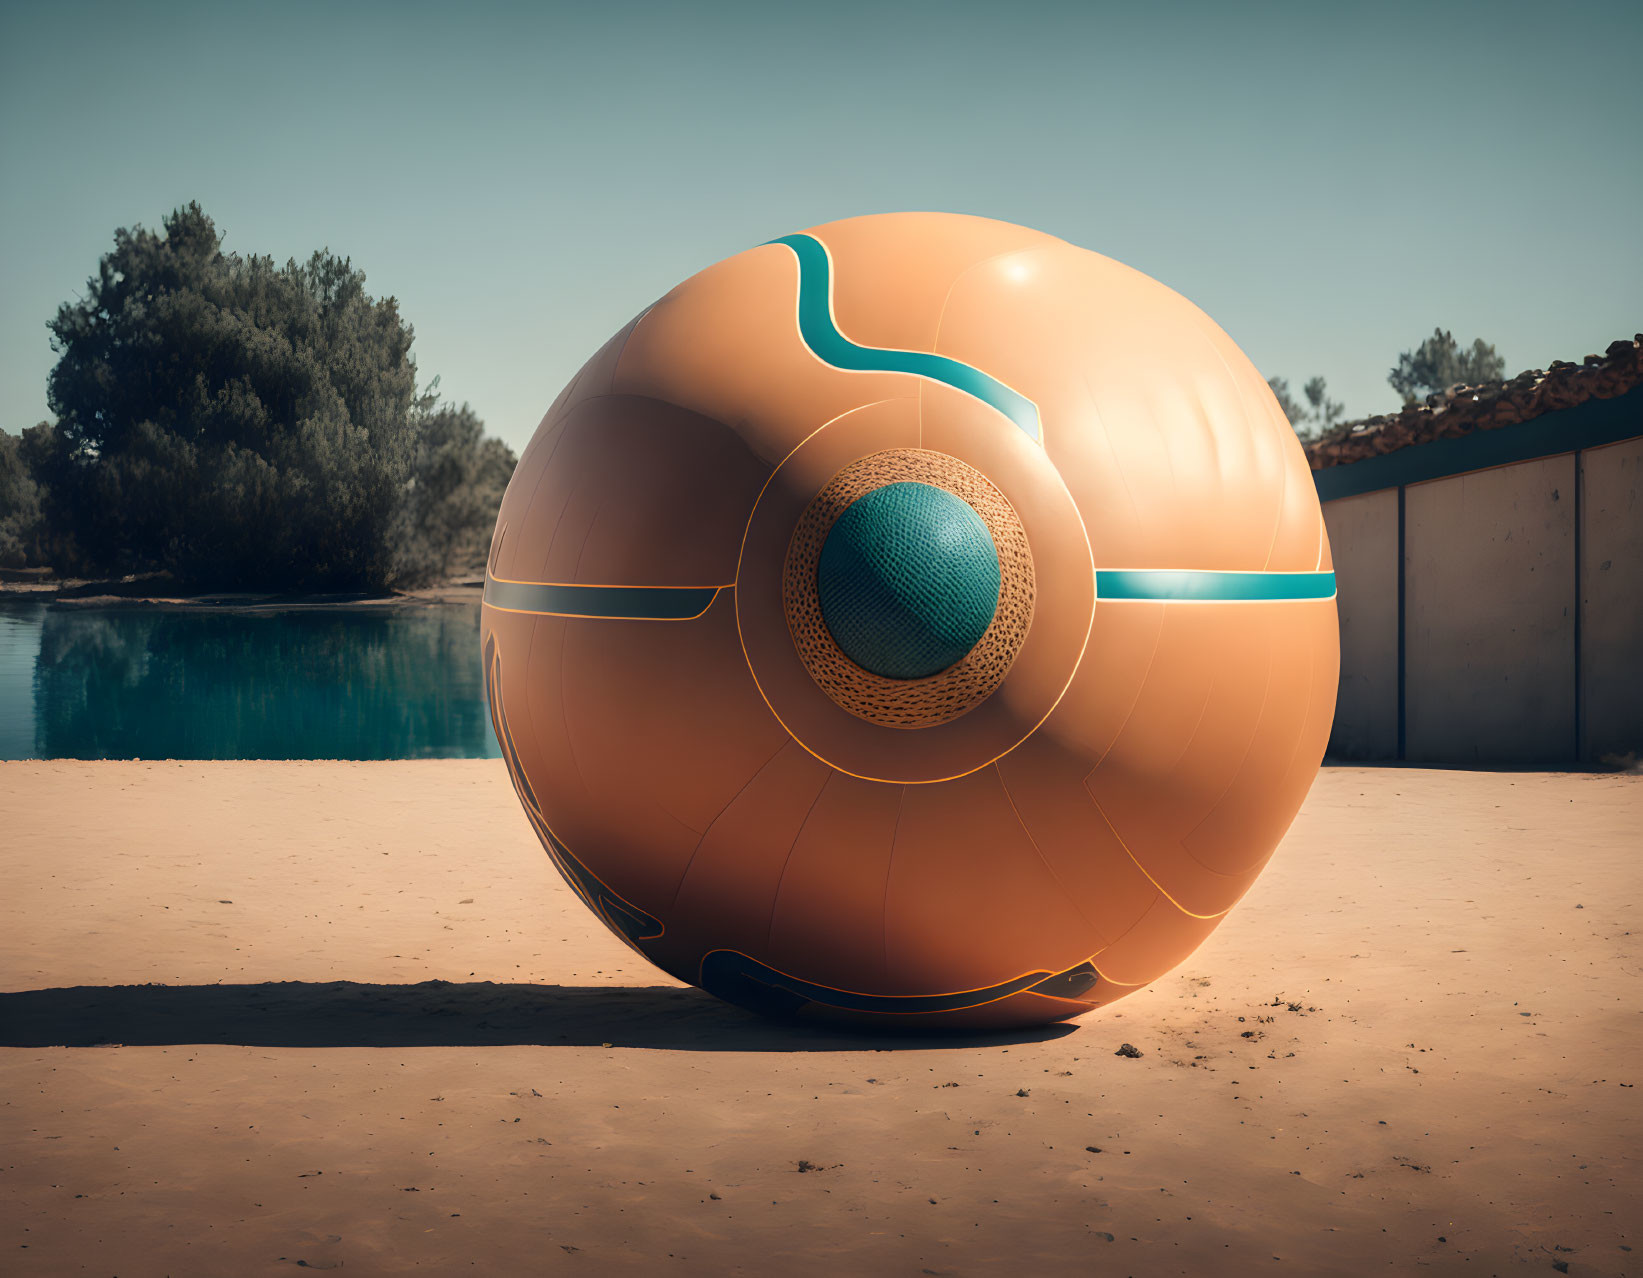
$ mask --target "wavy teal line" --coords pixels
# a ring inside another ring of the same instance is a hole
[[[1024,396],[990,375],[960,361],[931,353],[859,345],[844,336],[836,326],[832,312],[830,255],[820,241],[809,235],[798,234],[781,237],[768,243],[785,245],[795,253],[799,264],[798,324],[802,340],[817,357],[833,367],[851,371],[878,371],[908,373],[944,383],[976,398],[999,411],[1036,442],[1040,442],[1040,422],[1037,407]]]
[[[1097,572],[1097,599],[1218,602],[1329,599],[1337,594],[1334,572],[1256,572],[1181,570],[1103,570]]]

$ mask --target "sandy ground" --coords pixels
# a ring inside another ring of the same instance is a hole
[[[1000,1039],[862,1040],[762,1024],[649,970],[586,915],[536,847],[498,763],[0,763],[0,1273],[263,1274],[303,1267],[369,1274],[1072,1274],[1643,1273],[1643,1159],[1641,1155],[1643,778],[1326,769],[1269,871],[1197,955],[1151,988],[1079,1024]]]

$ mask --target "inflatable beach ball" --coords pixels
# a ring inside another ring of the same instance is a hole
[[[481,641],[495,731],[524,810],[555,865],[604,924],[661,969],[733,1003],[763,1012],[953,1026],[1013,1026],[1076,1016],[1155,980],[1196,948],[1259,875],[1309,788],[1329,733],[1339,666],[1334,579],[1318,501],[1302,450],[1262,377],[1214,322],[1175,292],[1117,262],[1023,227],[970,217],[903,213],[845,220],[754,247],[696,274],[641,314],[594,355],[555,401],[523,454],[498,515],[485,584]]]

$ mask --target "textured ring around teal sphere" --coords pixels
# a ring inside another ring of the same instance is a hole
[[[852,503],[829,530],[817,567],[817,595],[823,619],[837,646],[860,667],[887,678],[914,679],[931,676],[953,665],[974,647],[992,623],[1001,590],[998,552],[983,519],[965,500],[935,485],[900,481],[874,490]]]

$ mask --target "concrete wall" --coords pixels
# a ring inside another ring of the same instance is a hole
[[[1643,442],[1642,438],[1584,450],[1580,455],[1582,467],[1580,577],[1581,607],[1581,758],[1597,763],[1606,755],[1643,754]]]
[[[1328,750],[1330,757],[1359,760],[1395,759],[1398,755],[1398,493],[1395,487],[1325,503],[1323,509],[1337,580],[1341,662],[1336,715]]]
[[[1643,384],[1617,395],[1597,396],[1514,424],[1413,443],[1314,472],[1337,572],[1342,655],[1338,702],[1329,753],[1340,759],[1404,759],[1455,766],[1603,764],[1606,758],[1643,757]]]
[[[1408,760],[1457,764],[1528,764],[1575,758],[1575,458],[1571,453],[1408,486],[1405,497],[1405,756]]]

